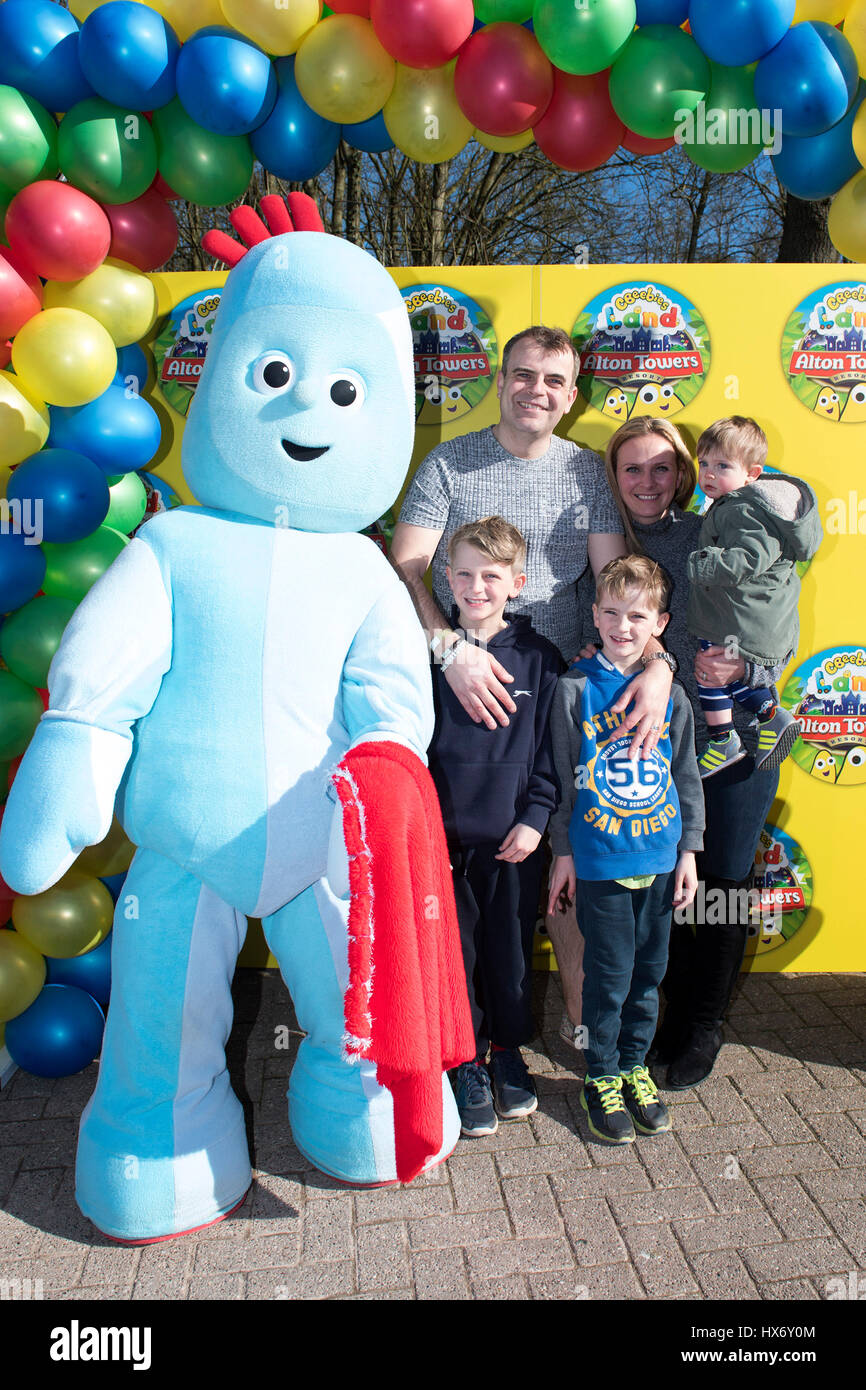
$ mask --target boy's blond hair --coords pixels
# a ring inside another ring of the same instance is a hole
[[[453,566],[455,550],[459,544],[465,542],[473,546],[495,563],[508,564],[516,575],[524,571],[527,550],[526,543],[521,533],[501,516],[493,515],[464,525],[454,532],[449,539],[447,547],[449,561]]]
[[[699,460],[712,450],[717,450],[727,458],[738,462],[749,471],[754,467],[764,467],[768,453],[768,441],[763,431],[754,419],[746,417],[734,416],[717,420],[702,433],[697,443],[697,453]]]
[[[670,582],[664,571],[654,560],[642,555],[626,555],[608,562],[596,577],[596,604],[600,603],[603,595],[607,593],[621,601],[631,589],[637,589],[646,595],[649,605],[662,613],[669,613]]]

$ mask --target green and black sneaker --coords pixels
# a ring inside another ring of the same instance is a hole
[[[585,1079],[581,1097],[581,1106],[587,1114],[589,1129],[595,1137],[607,1143],[624,1144],[633,1142],[636,1137],[631,1117],[623,1101],[623,1079],[619,1075]]]
[[[665,1105],[659,1100],[657,1088],[646,1066],[636,1066],[629,1072],[621,1074],[624,1102],[636,1128],[643,1134],[656,1135],[669,1131],[671,1127],[670,1115]]]

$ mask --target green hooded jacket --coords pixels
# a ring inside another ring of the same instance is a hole
[[[812,559],[823,537],[816,496],[800,478],[773,472],[715,500],[704,518],[698,547],[687,560],[690,585],[687,620],[690,631],[699,638],[726,647],[736,640],[738,655],[766,666],[782,662],[796,651],[799,629],[797,609],[801,587],[795,564]]]

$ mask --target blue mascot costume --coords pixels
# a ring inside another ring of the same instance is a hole
[[[321,1170],[353,1184],[404,1182],[449,1154],[460,1130],[445,1070],[473,1053],[441,822],[424,761],[433,722],[427,645],[407,594],[374,542],[355,533],[384,512],[402,485],[412,445],[414,391],[410,329],[401,297],[386,271],[368,253],[324,233],[309,199],[262,199],[271,234],[248,208],[231,218],[251,250],[216,232],[204,244],[233,263],[183,440],[184,475],[201,506],[179,508],[151,519],[77,608],[50,671],[50,703],[15,779],[0,837],[0,871],[17,891],[35,895],[57,881],[84,847],[105,837],[114,809],[137,850],[115,918],[113,988],[97,1087],[82,1117],[77,1160],[77,1202],[96,1227],[118,1240],[139,1242],[186,1232],[226,1216],[242,1201],[252,1180],[243,1114],[226,1072],[224,1051],[232,1020],[230,986],[248,915],[260,916],[305,1033],[289,1086],[289,1116],[296,1145]]]

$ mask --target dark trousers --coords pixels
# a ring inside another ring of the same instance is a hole
[[[675,925],[671,937],[669,967],[662,987],[667,1003],[663,1035],[668,1046],[676,1048],[693,1026],[709,1029],[720,1028],[739,974],[748,935],[748,922],[739,919],[737,890],[748,888],[751,881],[759,834],[768,817],[778,787],[779,771],[755,771],[752,759],[745,759],[703,781],[707,821],[704,852],[697,856],[698,878],[704,882],[707,901],[713,889],[719,890],[712,922]],[[719,911],[718,903],[731,903],[731,911]]]
[[[529,1041],[535,1032],[531,1007],[533,943],[539,903],[543,857],[539,848],[519,865],[496,860],[498,843],[465,849],[449,846],[455,897],[477,1056],[485,1056],[491,1041],[502,1047],[517,1047]]]
[[[589,1078],[613,1075],[643,1065],[654,1034],[658,1015],[658,991],[667,963],[673,904],[674,872],[659,874],[647,888],[630,889],[612,881],[589,881],[578,879],[576,909],[585,942],[582,1020],[588,1035],[584,1050]]]

